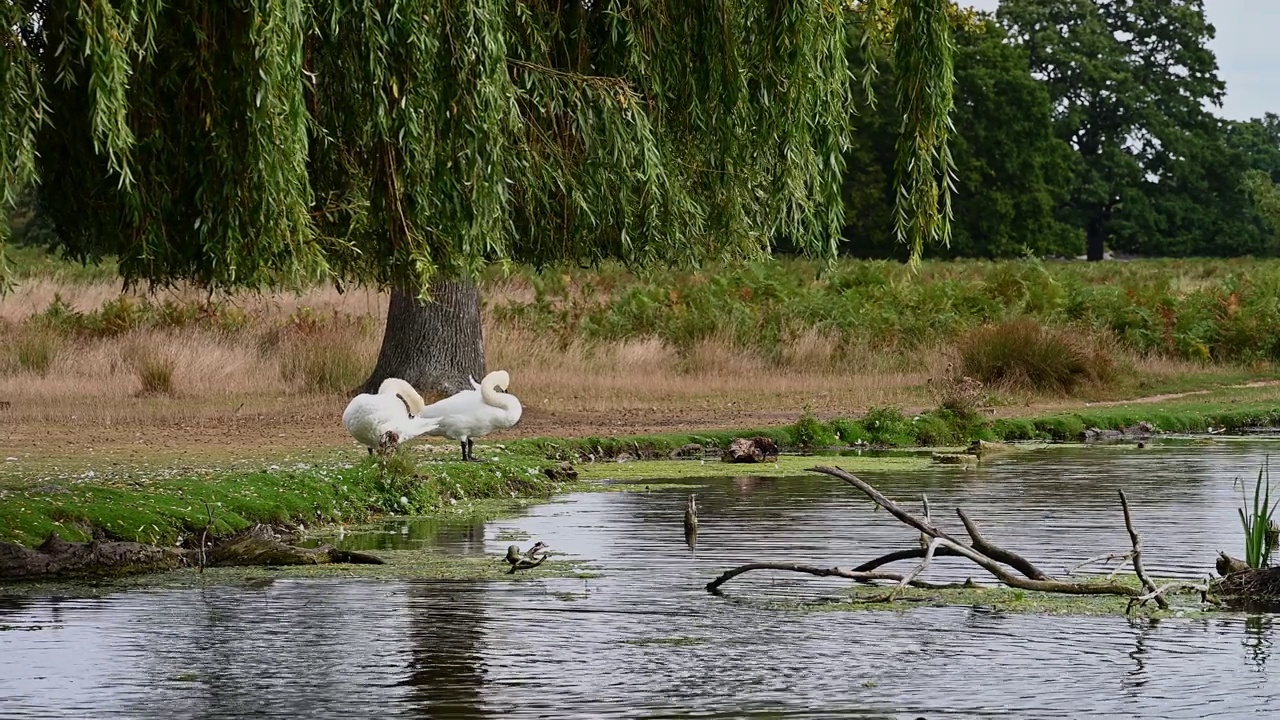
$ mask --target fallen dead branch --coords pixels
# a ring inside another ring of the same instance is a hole
[[[801,573],[821,577],[837,577],[864,582],[878,580],[894,581],[925,589],[938,589],[972,587],[972,583],[933,583],[916,580],[898,573],[850,570],[837,567],[824,568],[793,563],[764,562],[746,564],[726,571],[706,586],[708,591],[715,593],[721,585],[737,576],[747,572],[761,570],[771,570]]]
[[[716,592],[727,581],[744,573],[756,570],[775,570],[845,578],[861,582],[892,581],[898,584],[885,599],[891,599],[907,585],[936,589],[944,586],[923,582],[918,579],[935,557],[962,557],[977,565],[1007,587],[1040,592],[1079,595],[1107,595],[1131,598],[1130,609],[1153,600],[1163,608],[1167,606],[1166,595],[1177,590],[1194,589],[1207,593],[1208,587],[1181,582],[1157,588],[1147,574],[1142,563],[1142,540],[1134,526],[1125,494],[1120,490],[1119,498],[1132,549],[1127,553],[1102,556],[1111,559],[1121,558],[1133,564],[1141,587],[1110,580],[1074,581],[1051,577],[1028,559],[997,544],[982,534],[977,524],[960,508],[956,512],[970,539],[968,545],[938,527],[932,520],[926,498],[923,516],[914,515],[861,479],[839,468],[815,467],[810,470],[837,478],[861,492],[899,521],[921,533],[921,547],[901,550],[878,557],[852,569],[814,567],[789,563],[750,563],[727,571],[706,586],[709,591]],[[882,566],[897,561],[922,557],[921,565],[906,575],[879,570]]]

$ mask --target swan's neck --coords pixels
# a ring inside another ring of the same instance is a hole
[[[482,398],[486,404],[508,412],[512,411],[518,404],[518,400],[513,396],[507,393],[498,392],[492,385],[482,384],[480,391]]]
[[[426,405],[421,395],[417,391],[411,387],[406,387],[404,392],[400,396],[411,416],[418,416]]]

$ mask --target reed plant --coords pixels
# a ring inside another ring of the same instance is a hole
[[[1243,505],[1238,511],[1245,537],[1245,560],[1250,568],[1269,568],[1271,555],[1280,537],[1280,527],[1273,518],[1280,503],[1280,499],[1273,503],[1271,499],[1271,486],[1269,478],[1269,460],[1266,460],[1258,473],[1254,488],[1252,500],[1250,499],[1242,482],[1237,480],[1241,488]]]

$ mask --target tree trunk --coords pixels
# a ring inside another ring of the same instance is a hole
[[[382,381],[389,377],[398,377],[408,382],[425,395],[453,393],[471,388],[469,375],[481,380],[484,372],[483,338],[478,287],[471,281],[450,279],[433,282],[430,288],[431,302],[421,303],[413,292],[398,287],[392,291],[383,342],[375,369],[360,391],[375,392]]]
[[[1087,260],[1091,262],[1103,260],[1105,251],[1105,222],[1100,218],[1094,218],[1087,223],[1086,234],[1087,245],[1086,246]]]

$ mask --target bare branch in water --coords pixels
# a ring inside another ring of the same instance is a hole
[[[1101,556],[1082,563],[1080,567],[1101,560],[1131,560],[1142,586],[1136,587],[1109,579],[1105,581],[1075,582],[1052,578],[1023,556],[999,546],[983,536],[976,523],[960,508],[957,513],[973,543],[964,544],[935,525],[931,516],[928,500],[924,497],[922,517],[913,514],[861,479],[839,468],[815,467],[811,471],[830,475],[857,489],[902,523],[920,532],[922,547],[888,553],[849,570],[841,568],[822,568],[791,563],[771,562],[751,563],[728,570],[706,586],[709,591],[716,592],[726,582],[746,572],[765,569],[851,579],[861,582],[892,581],[898,584],[883,600],[892,600],[906,586],[935,589],[955,586],[922,582],[919,578],[935,557],[962,557],[981,567],[1006,586],[1018,589],[1051,593],[1082,595],[1108,595],[1132,598],[1129,609],[1154,599],[1162,608],[1168,607],[1165,597],[1168,593],[1186,589],[1199,590],[1206,598],[1209,587],[1187,583],[1173,583],[1157,589],[1142,566],[1142,541],[1133,524],[1126,497],[1121,490],[1120,500],[1133,549],[1130,553]],[[906,575],[878,570],[882,566],[892,562],[923,557],[919,566]],[[973,587],[969,580],[961,587]]]

